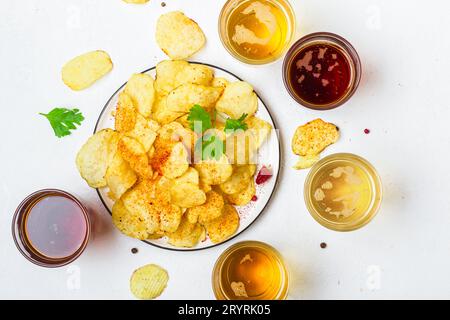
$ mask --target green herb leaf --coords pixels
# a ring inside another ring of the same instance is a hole
[[[50,123],[54,131],[55,135],[59,138],[72,134],[70,130],[75,130],[77,125],[79,126],[84,119],[82,113],[77,109],[55,108],[48,113],[49,114],[39,113],[39,114],[46,117]]]
[[[241,115],[242,116],[238,119],[233,119],[229,118],[226,120],[225,127],[225,131],[229,131],[244,130],[244,131],[248,129],[248,126],[244,121],[246,118],[248,114],[245,113]]]
[[[199,132],[204,132],[209,129],[212,128],[212,123],[210,114],[202,107],[201,106],[196,104],[190,110],[187,120],[189,121],[191,130],[198,133]]]

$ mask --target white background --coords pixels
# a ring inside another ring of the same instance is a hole
[[[199,23],[208,38],[207,46],[192,59],[222,66],[253,84],[274,115],[281,129],[283,149],[283,167],[278,190],[269,208],[253,226],[232,242],[250,239],[265,241],[281,251],[291,272],[290,299],[450,298],[450,187],[449,183],[450,135],[449,77],[450,73],[449,1],[425,1],[293,0],[298,22],[297,37],[316,31],[330,31],[347,38],[359,52],[363,66],[362,82],[354,97],[341,108],[319,113],[299,106],[288,96],[281,79],[281,61],[263,66],[244,65],[230,57],[221,44],[217,32],[217,17],[225,0],[166,0],[167,6],[162,9],[160,0],[152,0],[146,5],[128,5],[119,0],[1,0],[0,7],[0,298],[81,299],[105,298],[124,299],[133,298],[128,288],[129,278],[135,268],[148,263],[157,263],[168,270],[171,279],[161,299],[213,299],[210,276],[215,260],[230,243],[200,252],[174,252],[158,249],[121,235],[113,226],[95,191],[80,178],[74,163],[75,154],[92,132],[101,108],[114,91],[133,73],[152,66],[165,57],[156,45],[154,38],[155,22],[160,13],[180,9]],[[290,152],[290,139],[296,127],[318,116],[341,127],[341,140],[323,153],[352,152],[367,158],[378,170],[383,180],[385,195],[379,215],[366,228],[350,233],[339,233],[327,230],[316,223],[306,210],[302,196],[306,171],[298,172],[291,169],[296,159]],[[10,231],[11,218],[18,203],[29,193],[45,187],[61,188],[78,195],[96,214],[95,238],[81,258],[70,266],[57,269],[40,268],[26,261],[15,248]],[[60,80],[60,67],[74,55],[101,48],[112,55],[114,70],[90,88],[81,92],[72,92]],[[56,139],[47,121],[37,113],[50,111],[53,107],[79,107],[87,119],[70,137]],[[140,252],[134,256],[129,250],[138,247]],[[326,249],[319,248],[322,241],[329,245]],[[362,132],[365,128],[372,130],[368,136]]]

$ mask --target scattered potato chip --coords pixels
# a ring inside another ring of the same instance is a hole
[[[219,77],[217,77],[212,80],[211,86],[216,87],[220,87],[224,89],[230,83],[227,79]]]
[[[334,124],[325,122],[321,119],[316,119],[308,123],[297,128],[292,139],[292,151],[296,154],[301,156],[316,155],[323,151],[328,146],[336,142],[339,137],[339,133],[338,129]]]
[[[226,181],[231,175],[233,171],[232,165],[230,164],[226,155],[224,155],[218,160],[212,159],[204,160],[198,163],[194,166],[199,173],[201,179],[205,184],[210,185],[215,185],[220,184]]]
[[[230,178],[226,181],[219,185],[222,191],[227,194],[234,194],[239,192],[246,188],[254,174],[256,169],[256,165],[252,164],[248,164],[246,165],[242,165],[234,166],[233,173]]]
[[[177,75],[185,68],[189,66],[189,62],[182,60],[174,60],[176,61],[168,60],[160,62],[156,65],[156,73],[155,88],[160,96],[165,96],[176,87]]]
[[[115,114],[115,129],[119,132],[127,132],[132,130],[135,126],[136,122],[137,112],[132,100],[129,95],[124,92],[120,92],[118,102]]]
[[[82,90],[90,86],[95,82],[111,71],[113,64],[108,54],[104,51],[97,50],[83,54],[74,58],[65,64],[62,69],[62,80],[68,87],[74,90]]]
[[[189,182],[185,182],[187,183],[176,184],[172,187],[171,192],[171,199],[173,203],[181,207],[185,208],[189,208],[201,205],[201,204],[205,203],[206,199],[206,195],[203,191],[199,189],[198,185]]]
[[[180,113],[188,113],[192,107],[196,104],[201,106],[206,109],[212,108],[222,93],[222,89],[218,88],[200,85],[192,84],[183,84],[173,90],[168,94],[166,104],[169,111]]]
[[[146,213],[140,210],[129,211],[120,198],[114,204],[112,210],[112,220],[117,229],[127,236],[142,240],[146,239],[148,236],[147,217]]]
[[[132,4],[144,4],[148,2],[150,0],[123,0],[124,2]]]
[[[241,191],[237,193],[233,194],[224,194],[224,196],[229,203],[235,205],[240,206],[244,206],[248,204],[252,199],[256,192],[255,184],[253,180],[254,179],[250,180],[247,186]]]
[[[114,157],[106,172],[105,176],[107,184],[115,199],[119,199],[125,192],[133,186],[137,179],[137,175],[131,168],[127,162],[122,158],[117,151]]]
[[[154,264],[149,264],[138,269],[134,271],[131,277],[130,282],[130,289],[134,296],[140,299],[147,299],[145,300],[153,299],[161,295],[164,290],[167,286],[169,278],[167,271],[160,267]]]
[[[314,164],[320,160],[320,155],[318,154],[316,155],[312,155],[300,156],[297,162],[294,166],[293,168],[298,170],[305,169],[312,167]]]
[[[197,224],[190,223],[186,217],[183,217],[181,222],[178,228],[175,232],[166,234],[169,238],[168,243],[174,246],[179,247],[194,247],[197,243],[205,238],[205,231],[203,227]]]
[[[149,117],[152,112],[152,108],[155,97],[154,82],[153,78],[147,74],[138,73],[140,74],[134,74],[128,81],[124,89],[124,92],[129,95],[137,109],[137,111],[145,117]]]
[[[204,224],[209,222],[221,216],[223,208],[225,204],[222,195],[214,191],[211,191],[206,194],[206,200],[204,204],[193,207],[188,210],[187,215],[189,222],[194,223],[198,222]]]
[[[81,175],[91,187],[98,188],[106,186],[106,180],[105,175],[108,167],[111,162],[112,161],[117,149],[117,144],[119,137],[117,133],[111,129],[104,129],[91,136],[78,152],[76,159],[76,165]]]
[[[191,56],[202,48],[206,41],[205,35],[196,22],[189,18],[179,11],[173,11],[160,16],[157,22],[156,29],[156,41],[161,49],[172,59],[185,59]]]
[[[234,234],[237,230],[239,226],[239,216],[235,208],[231,205],[226,204],[223,209],[222,215],[206,224],[205,227],[210,238],[213,243],[219,243],[227,239]]]
[[[177,73],[175,81],[175,88],[183,84],[189,84],[187,83],[202,85],[207,86],[211,85],[214,75],[213,70],[207,66],[199,64],[189,64],[188,66],[184,67],[181,71]]]
[[[118,146],[118,150],[123,159],[127,161],[133,170],[137,172],[140,176],[150,178],[153,174],[152,169],[148,161],[148,157],[144,148],[140,142],[135,139],[130,137],[124,136],[119,141]]]
[[[236,119],[240,118],[243,114],[247,114],[247,117],[251,117],[256,113],[258,105],[258,101],[257,96],[253,90],[252,86],[246,82],[242,81],[238,81],[227,84],[222,95],[216,104],[216,109],[220,112],[222,112],[230,116],[231,118]]]

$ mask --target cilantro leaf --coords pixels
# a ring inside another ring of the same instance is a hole
[[[187,120],[189,121],[191,130],[195,132],[204,132],[209,129],[212,128],[212,123],[210,114],[202,107],[201,106],[196,104],[190,110]]]
[[[225,131],[229,131],[244,130],[244,131],[248,129],[248,126],[244,121],[246,118],[248,114],[245,113],[241,115],[242,116],[238,119],[233,119],[229,118],[226,120],[225,127]]]
[[[84,119],[84,117],[81,112],[77,109],[55,108],[48,113],[49,114],[39,113],[39,114],[47,118],[54,131],[55,135],[59,138],[72,134],[70,130],[75,130],[77,125],[79,126]]]

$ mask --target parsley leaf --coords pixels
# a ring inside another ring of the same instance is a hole
[[[82,113],[77,109],[72,109],[72,110],[65,108],[55,108],[48,113],[49,114],[39,113],[39,114],[47,118],[54,131],[55,135],[59,138],[72,134],[70,130],[74,130],[77,128],[75,124],[79,126],[84,119]]]
[[[204,132],[209,129],[212,128],[212,123],[210,114],[202,107],[201,106],[196,104],[190,110],[187,120],[189,121],[191,130],[195,132]]]
[[[238,119],[233,119],[229,118],[226,120],[225,127],[225,131],[229,131],[244,130],[244,131],[248,129],[248,126],[244,121],[246,118],[248,114],[245,113],[241,115],[242,116]]]

